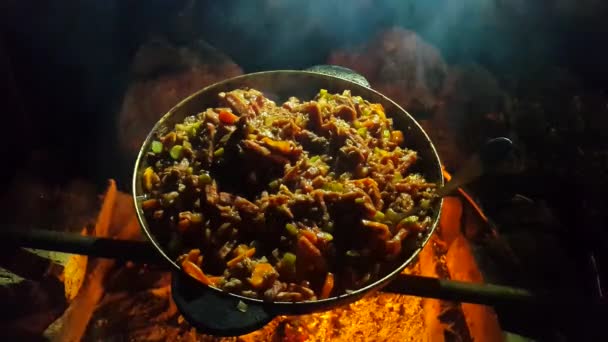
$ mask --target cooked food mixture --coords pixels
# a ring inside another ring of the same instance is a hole
[[[305,102],[293,97],[279,106],[255,89],[237,90],[219,94],[218,106],[189,117],[170,131],[160,132],[151,145],[142,179],[147,198],[142,205],[154,235],[170,250],[175,251],[183,270],[201,282],[236,294],[272,301],[305,301],[331,297],[352,291],[376,280],[403,262],[408,244],[415,243],[430,226],[436,184],[426,182],[422,175],[410,172],[417,158],[416,152],[405,147],[407,136],[392,127],[392,120],[386,117],[383,107],[346,92],[331,94],[322,89],[313,100]]]

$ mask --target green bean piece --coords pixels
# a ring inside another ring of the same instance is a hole
[[[294,236],[298,235],[298,228],[294,225],[289,223],[285,225],[285,228],[290,235],[294,235]]]
[[[183,148],[181,145],[175,145],[171,148],[170,152],[170,156],[174,159],[177,160],[181,157]]]
[[[206,173],[202,173],[204,174],[199,175],[199,183],[204,185],[212,183],[212,179],[210,175]]]
[[[162,152],[163,150],[163,146],[161,142],[159,141],[154,140],[151,144],[151,149],[153,153],[158,154]]]

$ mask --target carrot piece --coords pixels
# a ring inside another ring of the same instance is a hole
[[[191,221],[187,219],[183,218],[185,219],[181,219],[178,223],[178,227],[179,231],[183,233],[187,231],[190,227],[191,225]]]
[[[265,137],[261,141],[268,146],[268,147],[281,153],[286,154],[290,153],[293,149],[291,144],[287,141],[283,141],[275,140]]]
[[[230,268],[234,267],[237,264],[241,261],[248,257],[250,257],[254,255],[256,250],[254,249],[256,248],[252,248],[248,250],[243,254],[241,254],[232,259],[227,262],[227,266]]]
[[[393,257],[399,255],[401,251],[401,242],[392,239],[385,242],[385,251],[388,256]]]
[[[241,261],[245,259],[245,254],[242,254],[235,257],[227,262],[227,267],[231,268],[233,267]]]
[[[234,257],[236,257],[242,254],[245,254],[249,249],[249,247],[247,245],[243,244],[239,244],[233,251],[232,253]]]
[[[142,208],[145,210],[151,210],[160,208],[160,201],[159,201],[156,199],[150,199],[143,202],[142,203]]]
[[[401,228],[390,240],[386,241],[385,246],[386,253],[390,256],[397,256],[401,253],[402,247],[402,241],[407,237],[408,233],[407,229]]]
[[[304,236],[302,236],[298,239],[297,250],[298,259],[302,255],[306,260],[310,260],[310,258],[317,258],[321,257],[321,253],[319,249],[307,238]]]
[[[254,288],[261,288],[268,276],[269,275],[274,273],[275,271],[272,265],[268,263],[258,263],[255,267],[251,277],[251,278],[247,279]]]
[[[200,249],[191,249],[186,256],[186,259],[196,264],[197,265],[201,265],[203,257],[200,252]]]
[[[213,285],[217,285],[224,277],[220,276],[210,276],[212,277],[208,277],[208,278],[211,282]]]
[[[364,226],[371,229],[380,235],[382,239],[386,240],[390,236],[390,232],[389,227],[385,224],[373,221],[371,221],[363,219],[364,220],[361,220],[363,226]]]
[[[382,105],[380,104],[370,104],[369,106],[380,118],[384,119],[386,118],[384,109]]]
[[[322,289],[320,298],[323,299],[329,298],[329,297],[334,286],[334,275],[330,272],[328,272],[325,279]]]
[[[219,114],[219,119],[222,123],[227,124],[233,124],[238,121],[239,117],[225,110],[221,110]]]
[[[316,244],[317,240],[317,236],[313,231],[303,229],[298,232],[301,234],[301,235],[306,237],[312,244]]]
[[[370,120],[366,120],[361,122],[361,126],[366,128],[370,128],[375,126],[377,124],[374,121]]]
[[[193,277],[193,278],[206,285],[213,285],[213,282],[204,273],[198,266],[191,261],[187,259],[185,259],[182,263],[181,265],[183,270],[188,274]]]
[[[395,130],[391,132],[391,141],[396,144],[399,145],[401,145],[402,144],[404,140],[404,136],[402,132],[403,131]]]
[[[315,270],[319,272],[324,272],[327,268],[326,261],[323,256],[320,250],[309,240],[304,236],[300,236],[297,242],[296,249],[296,273],[308,272],[305,270]]]
[[[144,188],[148,191],[150,191],[152,189],[153,185],[152,180],[154,172],[152,168],[151,167],[147,167],[149,168],[146,168],[143,174],[143,182]]]
[[[256,250],[255,248],[250,248],[252,249],[248,249],[245,253],[246,258],[247,257],[251,257],[255,254]]]

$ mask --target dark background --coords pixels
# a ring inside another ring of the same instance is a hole
[[[396,25],[413,30],[439,49],[448,63],[478,63],[503,79],[528,74],[547,64],[563,67],[576,73],[587,88],[601,88],[608,78],[606,37],[608,30],[604,22],[607,6],[598,1],[493,1],[471,0],[454,3],[442,0],[422,1],[324,1],[173,1],[94,1],[7,1],[2,6],[2,38],[5,52],[12,66],[12,78],[18,87],[21,100],[20,108],[6,108],[3,117],[8,120],[8,126],[25,127],[18,133],[18,149],[4,143],[11,165],[18,168],[30,156],[23,152],[41,146],[75,162],[57,174],[47,169],[47,175],[57,180],[80,176],[103,182],[112,171],[112,157],[116,155],[115,114],[128,81],[130,63],[137,48],[151,36],[162,33],[174,41],[202,38],[228,55],[247,72],[270,69],[297,69],[324,62],[331,50],[363,42],[380,30]]]
[[[485,200],[484,209],[502,225],[504,235],[522,236],[529,249],[543,255],[548,248],[538,235],[558,236],[576,267],[569,267],[547,254],[544,265],[537,254],[524,262],[537,265],[529,269],[542,281],[524,285],[564,285],[560,278],[583,279],[579,292],[592,296],[594,280],[588,262],[590,253],[596,253],[601,265],[607,265],[608,238],[605,229],[607,222],[608,166],[606,128],[588,122],[606,123],[608,79],[608,2],[600,0],[462,0],[299,1],[293,0],[236,1],[136,0],[69,0],[54,2],[38,0],[7,0],[0,5],[0,94],[7,96],[3,102],[2,185],[7,186],[14,178],[31,176],[45,183],[63,185],[78,177],[96,184],[101,192],[110,177],[117,178],[120,190],[127,190],[133,161],[122,154],[117,137],[117,114],[132,76],[130,70],[136,50],[152,37],[163,36],[174,44],[186,44],[193,40],[202,39],[226,54],[246,72],[273,69],[298,69],[325,62],[332,51],[361,44],[385,29],[396,26],[414,31],[427,42],[437,47],[448,64],[474,64],[483,66],[515,97],[529,99],[532,107],[524,107],[524,115],[559,128],[551,135],[542,129],[523,129],[520,135],[534,162],[528,173],[501,176],[478,184],[476,194]],[[558,218],[559,231],[544,231],[543,222],[520,223],[528,219],[527,213],[507,210],[509,198],[520,190],[540,202],[545,200]],[[569,111],[570,99],[581,94],[590,94],[582,97],[587,126],[582,132],[560,115]],[[556,82],[550,68],[566,70],[577,78],[575,83]],[[534,274],[510,274],[497,267],[497,272],[517,280],[534,278]],[[535,116],[535,102],[542,102],[542,114]],[[11,213],[5,213],[5,220],[11,222]],[[520,228],[509,230],[509,223]]]

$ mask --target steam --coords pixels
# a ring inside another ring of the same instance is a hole
[[[600,12],[608,7],[608,2],[597,0],[586,0],[581,3],[574,0],[539,1],[511,0],[463,0],[459,1],[437,0],[366,0],[338,1],[316,0],[303,1],[293,0],[275,0],[253,1],[239,0],[226,4],[219,2],[208,2],[195,9],[198,14],[196,21],[199,29],[211,44],[228,53],[247,72],[264,69],[301,68],[324,62],[331,51],[363,44],[380,32],[392,27],[398,27],[416,32],[421,38],[438,48],[448,64],[478,63],[502,73],[518,70],[524,72],[533,64],[542,65],[546,61],[562,58],[562,38],[557,27],[568,28],[572,19],[595,13],[594,22],[600,26]]]
[[[239,0],[228,4],[216,2],[206,4],[197,10],[200,14],[199,23],[201,31],[210,43],[226,52],[248,71],[261,69],[302,68],[307,67],[314,63],[323,63],[329,51],[335,47],[364,42],[380,29],[382,20],[390,25],[386,17],[389,12],[382,4],[367,0],[345,1],[319,1],[277,0],[255,1]]]

